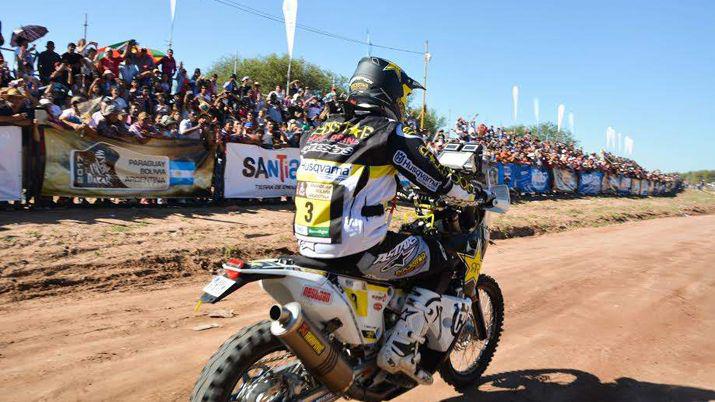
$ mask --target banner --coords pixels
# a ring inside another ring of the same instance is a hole
[[[524,193],[542,193],[549,190],[549,179],[548,170],[533,166],[519,166],[517,176],[517,188]]]
[[[554,189],[558,191],[565,192],[575,192],[578,187],[578,177],[574,171],[569,169],[562,169],[556,168],[552,170],[554,177]]]
[[[580,173],[580,178],[578,187],[578,191],[580,194],[591,195],[595,195],[601,193],[601,184],[603,176],[603,172],[594,171],[592,172],[584,172]]]
[[[625,176],[621,176],[620,179],[618,191],[619,196],[620,195],[626,195],[630,194],[631,182],[631,178]]]
[[[256,145],[229,143],[226,149],[226,167],[224,177],[224,198],[275,198],[285,196],[294,196],[296,191],[296,172],[300,162],[298,148],[266,149]]]
[[[517,186],[519,171],[519,165],[513,164],[511,163],[507,164],[497,163],[498,173],[498,184],[508,185],[509,188],[516,188]]]
[[[533,191],[537,193],[542,193],[550,191],[549,174],[549,170],[541,167],[536,167],[532,166],[530,170],[531,170],[531,186]]]
[[[641,182],[640,195],[643,196],[648,196],[649,194],[650,183],[648,180],[644,179],[642,179]]]
[[[214,164],[214,150],[201,140],[191,140],[149,139],[146,143],[103,137],[87,130],[83,133],[46,127],[44,133],[46,156],[42,195],[106,197],[127,198],[156,198],[210,196]]]
[[[604,194],[611,194],[613,195],[618,194],[620,185],[621,177],[620,175],[610,174],[605,174],[602,181],[602,185],[601,192]]]
[[[641,180],[639,179],[632,179],[631,182],[631,192],[629,192],[633,195],[640,195],[640,188]]]
[[[0,126],[0,201],[10,201],[21,200],[22,194],[22,128],[15,126]]]

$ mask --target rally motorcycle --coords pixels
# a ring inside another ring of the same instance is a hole
[[[377,353],[397,321],[407,294],[412,286],[410,278],[388,282],[330,272],[328,263],[299,256],[288,257],[247,262],[232,258],[223,265],[223,271],[204,288],[200,303],[216,303],[248,283],[256,281],[277,303],[269,309],[269,319],[249,326],[227,340],[206,364],[191,394],[191,401],[332,401],[342,397],[366,401],[391,400],[418,385],[404,374],[388,374],[376,365]],[[450,144],[440,155],[439,162],[480,179],[485,197],[465,205],[450,204],[440,197],[431,197],[410,189],[407,196],[415,209],[415,220],[401,227],[401,231],[439,239],[447,252],[452,269],[440,277],[435,291],[454,304],[446,303],[439,319],[445,324],[437,331],[430,329],[420,350],[421,356],[420,367],[433,374],[438,372],[445,381],[459,390],[469,386],[476,386],[495,353],[502,329],[504,311],[503,298],[497,282],[491,277],[481,273],[482,259],[489,243],[488,216],[490,212],[505,212],[509,205],[509,193],[505,186],[490,186],[491,176],[481,158],[481,148],[474,145]]]

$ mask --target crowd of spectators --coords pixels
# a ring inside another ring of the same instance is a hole
[[[280,84],[267,90],[248,76],[238,78],[234,73],[225,83],[219,83],[217,74],[204,75],[198,67],[190,74],[181,62],[177,62],[170,48],[163,57],[152,57],[150,50],[131,40],[116,49],[98,48],[97,43],[81,40],[76,43],[69,43],[64,54],[57,53],[53,41],[46,42],[46,49],[41,52],[21,40],[14,52],[14,68],[0,55],[0,116],[14,116],[18,118],[34,118],[36,109],[45,109],[49,123],[76,130],[93,130],[99,135],[145,141],[150,138],[195,139],[209,139],[221,144],[232,142],[256,144],[268,148],[286,146],[297,147],[301,136],[332,114],[340,112],[339,95],[334,87],[324,93],[303,85],[297,79],[290,83],[287,92]]]
[[[677,179],[672,175],[663,174],[659,171],[648,171],[632,160],[624,157],[620,157],[605,151],[598,153],[587,153],[573,143],[541,139],[527,129],[522,135],[501,127],[488,127],[483,123],[477,124],[460,117],[456,122],[454,129],[450,130],[453,135],[449,135],[445,130],[439,130],[428,144],[437,153],[449,142],[478,143],[484,146],[486,156],[496,162],[540,166],[550,169],[555,168],[569,169],[575,171],[600,171],[640,179],[645,179],[661,181],[671,181]]]
[[[205,75],[197,67],[191,75],[181,62],[177,63],[171,48],[161,57],[153,57],[148,49],[131,40],[116,48],[98,48],[97,43],[83,40],[68,44],[65,53],[57,53],[53,41],[47,41],[45,51],[40,52],[21,39],[14,50],[14,70],[0,53],[0,116],[14,116],[20,118],[34,118],[36,108],[44,109],[49,123],[75,130],[93,130],[99,135],[145,141],[150,138],[193,139],[209,139],[221,144],[232,142],[255,144],[268,148],[288,146],[297,147],[302,136],[330,115],[340,112],[341,102],[335,87],[324,93],[292,81],[286,90],[278,85],[268,91],[248,76],[239,77],[234,74],[224,83],[219,83],[217,74]],[[544,140],[528,131],[518,135],[503,128],[495,128],[458,118],[451,136],[441,130],[431,136],[430,146],[437,152],[448,142],[476,142],[484,145],[488,156],[497,162],[530,165],[586,171],[595,170],[637,178],[657,180],[673,180],[671,176],[645,170],[634,161],[605,152],[588,154],[572,143]]]

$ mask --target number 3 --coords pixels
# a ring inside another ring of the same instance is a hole
[[[311,202],[307,202],[305,203],[306,213],[304,217],[307,223],[309,223],[312,221],[313,217],[313,203]]]

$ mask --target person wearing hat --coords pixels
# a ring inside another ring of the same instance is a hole
[[[247,97],[252,89],[249,76],[244,76],[241,81],[241,85],[238,92],[240,97],[243,98]]]
[[[58,106],[53,103],[51,99],[45,98],[41,98],[39,101],[39,105],[47,112],[48,116],[48,120],[52,122],[57,122],[58,117],[62,114],[62,109]]]
[[[231,75],[228,81],[226,81],[223,85],[223,89],[228,92],[233,93],[238,93],[239,87],[240,87],[237,81],[237,77],[236,74],[231,74]]]
[[[78,96],[72,97],[70,102],[71,106],[63,111],[59,116],[59,120],[63,123],[71,127],[75,130],[80,130],[86,126],[82,121],[80,116],[83,115],[79,109],[80,104],[86,100]]]

